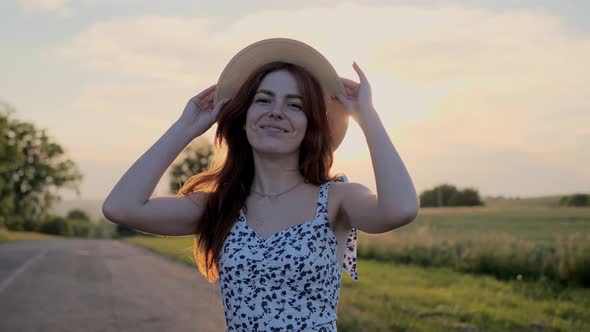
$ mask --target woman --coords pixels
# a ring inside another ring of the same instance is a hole
[[[372,104],[370,83],[357,64],[353,65],[361,83],[339,77],[327,60],[310,46],[292,39],[274,38],[255,43],[240,51],[228,64],[217,83],[191,99],[176,122],[122,177],[105,201],[102,211],[109,220],[127,227],[150,233],[164,235],[195,235],[195,258],[201,272],[210,282],[219,279],[228,331],[307,331],[335,331],[337,306],[342,269],[356,280],[356,230],[382,234],[413,221],[418,214],[418,201],[410,176],[390,140]],[[188,143],[205,132],[217,121],[216,142],[220,145],[226,140],[227,156],[223,164],[192,177],[180,189],[178,197],[149,197],[163,173]],[[348,123],[348,115],[352,116],[364,131],[371,154],[379,196],[375,196],[364,184],[348,183],[345,176],[329,176],[333,152],[343,139]]]

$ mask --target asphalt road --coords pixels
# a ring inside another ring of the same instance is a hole
[[[0,331],[86,331],[225,331],[225,323],[218,282],[212,284],[207,282],[195,266],[188,266],[151,253],[146,249],[118,241],[97,239],[93,240],[73,239],[61,240],[18,241],[0,244]]]

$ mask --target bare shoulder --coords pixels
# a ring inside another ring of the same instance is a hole
[[[360,194],[372,194],[372,192],[365,186],[359,183],[351,182],[338,182],[340,181],[331,183],[329,191],[329,204],[332,206],[336,206],[334,211],[336,227],[342,229],[349,229],[352,227],[349,222],[347,214],[344,208],[344,203],[347,197],[353,197]]]
[[[416,218],[409,212],[398,208],[397,212],[391,212],[395,207],[380,208],[377,195],[370,189],[363,184],[351,182],[335,183],[334,190],[339,210],[339,220],[346,225],[357,229],[366,233],[375,234],[385,233],[407,224]]]
[[[335,200],[340,210],[343,199],[347,197],[370,196],[376,196],[371,189],[362,184],[354,182],[335,182],[331,184],[330,195],[334,195]]]

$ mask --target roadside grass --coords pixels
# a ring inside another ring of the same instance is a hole
[[[380,261],[371,259],[361,259],[358,263],[359,282],[355,282],[347,275],[343,273],[338,312],[338,328],[342,331],[536,331],[579,331],[590,330],[590,289],[575,287],[565,287],[551,281],[539,281],[517,280],[502,281],[490,276],[461,273],[445,267],[424,267]],[[190,236],[180,237],[150,236],[141,235],[124,240],[193,266],[192,249],[194,238]]]
[[[60,239],[64,239],[64,237],[34,232],[16,231],[10,231],[0,227],[0,243],[5,242],[13,241],[32,240]]]

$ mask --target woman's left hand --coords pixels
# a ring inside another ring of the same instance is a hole
[[[359,117],[361,117],[369,112],[374,110],[372,103],[371,87],[365,74],[355,62],[353,62],[353,66],[359,77],[360,83],[341,77],[340,78],[344,86],[347,95],[337,95],[332,97],[343,103],[347,109],[356,120],[359,121]]]

